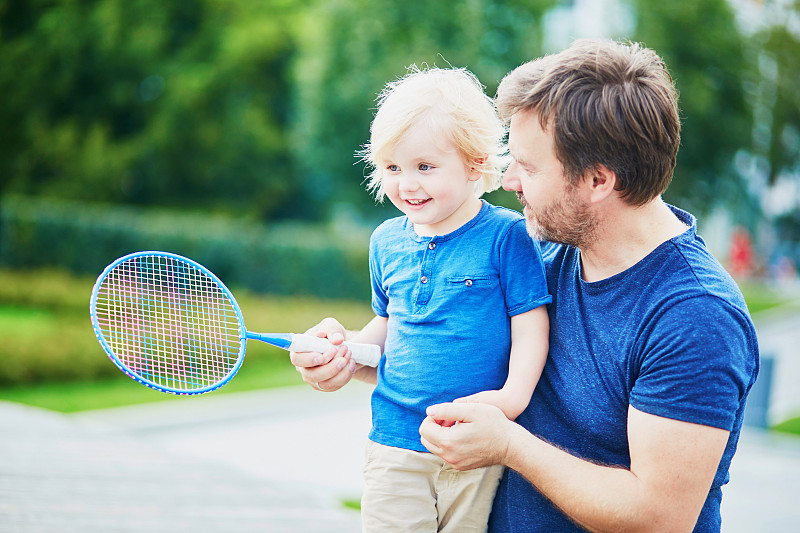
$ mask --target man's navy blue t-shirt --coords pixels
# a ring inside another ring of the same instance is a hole
[[[755,332],[741,292],[696,233],[696,219],[688,213],[671,208],[690,229],[663,244],[630,269],[606,279],[589,284],[581,279],[580,251],[573,247],[544,243],[543,250],[548,286],[554,300],[550,306],[550,354],[530,405],[516,421],[537,436],[579,457],[603,464],[631,467],[626,426],[629,405],[645,413],[728,430],[731,435],[694,531],[719,531],[721,526],[720,501],[741,428],[746,398],[758,372],[758,350]],[[509,468],[501,481],[490,521],[490,531],[497,533],[581,530],[520,475]]]

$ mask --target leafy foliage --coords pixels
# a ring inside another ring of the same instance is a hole
[[[373,116],[376,96],[387,81],[401,77],[409,65],[452,66],[470,68],[487,86],[487,92],[493,95],[500,80],[509,70],[542,52],[541,18],[546,9],[557,2],[550,0],[530,2],[478,0],[458,0],[447,4],[446,8],[435,2],[398,2],[390,0],[335,0],[317,3],[306,15],[294,75],[297,88],[296,119],[293,125],[291,146],[306,182],[308,198],[321,201],[332,197],[339,201],[368,207],[370,203],[363,187],[364,170],[353,155],[369,138],[369,125]]]
[[[769,183],[774,184],[778,176],[783,172],[800,173],[800,85],[800,36],[796,27],[792,29],[790,24],[800,22],[800,1],[796,0],[788,5],[795,18],[785,17],[776,23],[767,27],[755,36],[755,40],[761,42],[759,58],[763,73],[761,82],[766,85],[766,104],[769,109],[767,124],[768,134],[764,136],[770,141],[766,147],[769,170]]]
[[[343,214],[374,220],[396,213],[390,206],[376,207],[363,188],[364,170],[353,155],[367,139],[376,95],[387,81],[402,75],[410,64],[466,67],[475,72],[492,95],[505,72],[543,52],[548,15],[571,4],[554,0],[455,0],[449,3],[379,0],[191,0],[164,3],[153,0],[5,0],[0,3],[0,85],[0,192],[118,203],[239,212],[264,220],[295,218],[326,220]],[[619,0],[623,9],[631,9],[633,34],[615,36],[643,42],[665,56],[681,94],[683,142],[669,200],[702,214],[719,202],[745,213],[759,208],[734,161],[742,153],[766,160],[765,184],[782,174],[800,173],[800,101],[798,96],[800,44],[795,28],[799,1],[785,3],[792,16],[770,22],[752,35],[739,30],[727,0],[680,0],[656,3],[639,0]],[[497,192],[491,201],[514,206],[514,197]]]
[[[717,203],[741,201],[745,189],[742,179],[735,171],[732,164],[735,153],[749,144],[752,127],[752,118],[742,82],[748,67],[745,57],[745,38],[737,29],[730,4],[726,0],[680,1],[655,3],[636,0],[638,20],[634,38],[655,49],[664,59],[678,88],[682,122],[682,141],[673,181],[666,195],[668,199],[697,213],[704,213]]]
[[[266,2],[197,0],[167,3],[150,0],[104,0],[100,2],[62,2],[10,0],[0,10],[0,45],[4,49],[0,70],[0,89],[7,101],[0,109],[0,173],[9,189],[17,192],[141,204],[245,207],[265,217],[291,214],[286,206],[298,191],[292,179],[284,132],[288,117],[289,78],[286,74],[293,50],[289,8],[295,6],[279,1]]]
[[[89,316],[89,299],[94,278],[73,276],[62,270],[44,269],[10,270],[0,268],[0,357],[4,361],[0,368],[0,397],[23,401],[26,393],[3,389],[13,385],[60,382],[89,382],[122,376],[100,348],[91,327]],[[367,301],[340,300],[328,301],[306,297],[267,297],[244,290],[236,290],[236,296],[249,328],[258,331],[304,331],[327,315],[338,316],[348,327],[359,328],[371,318],[371,310]],[[286,384],[286,376],[295,374],[284,351],[253,341],[248,344],[247,361],[233,385],[223,390],[230,391],[274,385],[270,374],[280,373],[280,384]],[[154,395],[123,376],[121,380],[129,382],[131,394],[121,391],[123,397],[143,398]],[[75,388],[68,388],[66,395],[79,393]],[[39,396],[34,389],[32,396]],[[49,404],[48,408],[60,408]]]
[[[268,294],[315,295],[320,298],[344,298],[365,299],[369,297],[369,281],[367,251],[368,235],[362,231],[296,223],[275,224],[266,226],[246,219],[175,212],[152,208],[134,208],[10,196],[0,203],[0,264],[15,268],[58,266],[77,273],[98,275],[114,258],[139,250],[164,250],[191,257],[210,269],[231,287],[242,287]]]

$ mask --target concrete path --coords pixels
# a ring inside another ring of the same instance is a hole
[[[732,462],[730,473],[730,482],[723,489],[722,513],[723,519],[723,533],[794,533],[800,530],[800,437],[775,435],[750,429],[744,431],[740,439],[739,448]]]
[[[119,431],[87,417],[71,417],[9,403],[0,403],[0,530],[4,533],[45,533],[186,532],[213,533],[244,532],[323,532],[354,533],[360,531],[359,514],[344,508],[318,486],[302,487],[258,474],[257,469],[268,463],[285,468],[299,459],[275,453],[271,442],[262,442],[260,451],[255,449],[252,435],[241,435],[221,450],[208,448],[205,438],[210,435],[225,435],[227,423],[205,417],[198,409],[203,402],[185,403],[173,411],[175,428],[185,427],[193,419],[197,441],[181,449],[153,436],[154,428]],[[115,423],[126,424],[126,415],[108,413]],[[251,420],[252,428],[263,429],[264,417]],[[230,468],[232,458],[238,468]]]
[[[369,427],[369,387],[354,383],[334,394],[323,394],[304,386],[276,390],[182,398],[162,403],[66,415],[0,402],[0,531],[12,533],[77,532],[93,533],[182,531],[211,532],[359,532],[359,515],[342,507],[342,501],[360,499],[363,447]],[[800,529],[800,438],[774,435],[749,427],[743,434],[731,470],[731,481],[723,490],[723,531],[727,533],[792,532]],[[800,308],[757,321],[761,349],[775,359],[769,416],[771,421],[800,412]]]
[[[369,426],[368,387],[354,386],[335,394],[320,394],[306,387],[228,395],[210,396],[131,408],[119,408],[68,416],[0,403],[0,422],[16,437],[0,439],[0,531],[23,532],[77,531],[96,532],[190,531],[209,532],[236,531],[359,532],[358,514],[343,509],[340,501],[360,498],[363,442]],[[800,438],[783,437],[748,428],[743,434],[731,471],[731,482],[724,488],[723,513],[725,533],[795,532],[800,521]]]
[[[70,418],[98,437],[121,435],[135,438],[179,457],[218,465],[301,492],[309,491],[321,497],[331,506],[335,507],[348,500],[360,500],[362,490],[361,469],[364,447],[370,426],[370,386],[355,381],[336,393],[322,393],[306,386],[222,395],[209,395],[177,399],[171,402],[79,413]]]

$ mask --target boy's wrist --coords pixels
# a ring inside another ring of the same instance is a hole
[[[499,406],[510,420],[515,420],[524,410],[530,402],[531,395],[527,394],[527,390],[519,390],[513,387],[504,386],[500,391],[499,399],[503,404]]]

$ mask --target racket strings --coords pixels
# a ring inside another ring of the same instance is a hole
[[[183,390],[199,389],[222,381],[236,366],[242,346],[239,318],[235,307],[227,293],[206,273],[176,258],[159,256],[140,256],[120,263],[108,274],[98,290],[97,301],[97,321],[106,342],[119,361],[134,373],[161,386]]]

